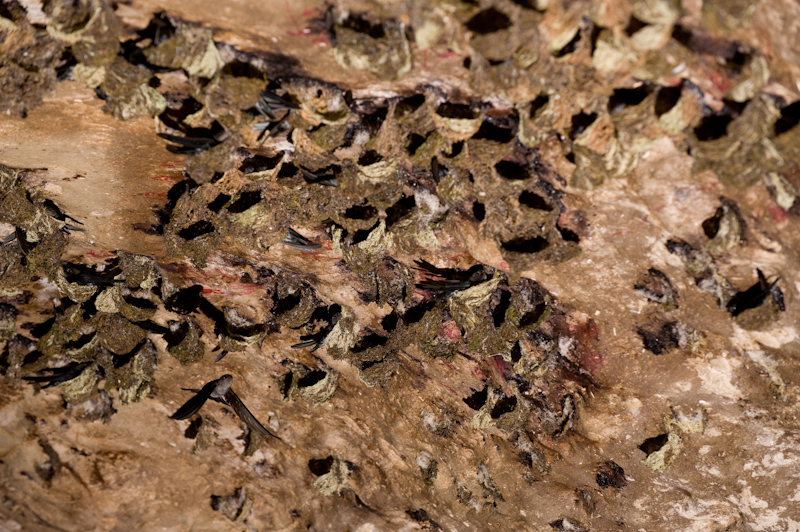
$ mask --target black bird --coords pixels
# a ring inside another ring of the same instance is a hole
[[[338,305],[331,305],[330,309],[331,313],[327,324],[319,329],[316,333],[300,336],[301,342],[292,345],[291,348],[298,349],[312,347],[311,351],[312,353],[321,347],[326,346],[329,335],[341,317],[341,307]]]
[[[746,290],[739,292],[731,298],[727,305],[727,309],[734,317],[749,309],[757,308],[765,302],[767,297],[771,295],[782,312],[784,310],[783,295],[780,288],[775,289],[780,278],[776,278],[773,282],[768,284],[767,280],[759,268],[757,270],[758,278],[758,282]]]
[[[224,131],[222,134],[211,137],[185,137],[164,133],[158,133],[158,136],[175,144],[167,146],[168,151],[178,154],[184,154],[197,155],[222,143],[225,138],[218,138],[224,135]]]
[[[117,265],[117,260],[112,259],[111,263],[94,266],[68,262],[62,262],[62,267],[66,280],[72,283],[76,283],[81,285],[110,286],[115,284],[124,282],[124,280],[114,278],[122,273],[122,269]],[[102,269],[97,268],[102,265]]]
[[[74,363],[58,368],[48,368],[43,370],[36,375],[22,377],[22,379],[33,382],[46,383],[41,389],[45,389],[77,378],[86,368],[92,364],[91,360],[86,362]]]
[[[306,238],[294,230],[290,228],[288,236],[281,243],[302,251],[311,251],[321,248],[321,244],[317,243]]]
[[[416,260],[417,270],[423,272],[428,277],[414,285],[420,289],[430,292],[436,297],[448,297],[458,291],[466,289],[486,281],[489,277],[482,264],[478,264],[466,270],[451,268],[439,268],[423,260]]]
[[[46,213],[53,218],[63,224],[60,229],[64,234],[69,234],[69,231],[86,231],[84,229],[68,223],[69,220],[83,226],[83,223],[76,219],[66,214],[50,199],[45,199],[42,204]]]
[[[184,390],[197,392],[195,396],[190,399],[169,418],[177,420],[187,419],[199,411],[208,399],[214,400],[230,406],[243,422],[252,430],[264,436],[270,436],[280,439],[261,424],[243,403],[231,387],[233,378],[231,375],[227,374],[204,385],[201,390]]]
[[[189,314],[197,309],[200,303],[201,294],[204,286],[196,284],[177,291],[168,297],[164,303],[166,308],[171,311],[181,314]]]
[[[336,174],[330,168],[323,169],[315,173],[301,167],[300,168],[301,173],[305,181],[309,184],[318,184],[326,186],[336,187],[338,184]]]
[[[265,89],[261,94],[258,101],[255,106],[256,110],[261,114],[267,117],[271,122],[277,120],[277,117],[273,111],[298,109],[297,105]]]

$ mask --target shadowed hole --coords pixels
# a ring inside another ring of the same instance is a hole
[[[195,439],[198,434],[203,422],[202,416],[197,416],[192,420],[187,428],[184,432],[184,437],[188,439]]]
[[[407,196],[402,194],[401,198],[392,206],[386,210],[386,224],[387,228],[393,225],[413,212],[416,206],[414,195]]]
[[[516,129],[515,125],[510,126],[498,125],[494,120],[488,119],[484,119],[479,130],[472,138],[476,140],[489,140],[501,143],[507,143],[512,141],[516,136]]]
[[[359,341],[350,351],[354,353],[360,353],[372,348],[384,346],[388,342],[389,338],[375,334],[369,334],[369,335],[362,337]]]
[[[139,309],[148,310],[157,308],[157,305],[148,299],[132,296],[128,296],[123,298],[125,302]]]
[[[231,204],[227,209],[230,213],[240,213],[244,212],[260,202],[262,198],[260,190],[258,190],[243,192],[236,201]]]
[[[426,313],[434,308],[435,304],[434,300],[423,300],[422,302],[408,309],[402,317],[404,322],[407,324],[411,324],[419,322],[423,318]]]
[[[648,85],[644,84],[636,88],[625,88],[615,89],[612,95],[609,99],[608,106],[608,110],[610,114],[618,112],[629,106],[634,106],[639,104],[650,94],[651,90]]]
[[[436,113],[441,117],[453,119],[474,119],[479,115],[479,111],[466,104],[457,104],[445,102],[437,108]]]
[[[521,253],[534,253],[539,252],[548,247],[549,243],[546,239],[540,236],[530,238],[517,238],[502,244],[502,248],[510,252]]]
[[[587,114],[587,113],[582,112],[573,116],[569,138],[574,140],[589,127],[593,124],[597,117],[596,113]]]
[[[486,212],[485,206],[482,202],[475,201],[472,206],[473,215],[479,222],[485,220]]]
[[[494,165],[495,169],[501,177],[512,180],[523,180],[529,177],[528,169],[523,165],[514,161],[502,160]]]
[[[396,328],[399,320],[399,317],[395,312],[388,314],[381,319],[381,325],[384,330],[389,333],[393,332]]]
[[[304,376],[299,379],[297,384],[299,388],[303,388],[312,386],[317,383],[324,379],[327,375],[327,373],[321,370],[315,370],[311,371]]]
[[[376,222],[371,228],[358,230],[353,234],[351,241],[351,245],[355,245],[366,240],[374,229],[378,226],[380,222]]]
[[[662,87],[658,92],[655,103],[655,114],[659,117],[671,110],[679,101],[681,94],[681,85],[674,87]]]
[[[300,303],[302,296],[302,291],[298,290],[293,294],[291,294],[284,298],[278,300],[275,306],[272,311],[274,315],[278,316],[287,312],[296,307]]]
[[[185,240],[192,240],[206,234],[213,232],[215,228],[211,222],[204,220],[195,223],[179,231],[178,236]]]
[[[217,214],[221,209],[232,197],[226,194],[221,193],[208,205],[208,209]]]
[[[504,414],[512,412],[516,408],[517,402],[517,398],[513,396],[509,397],[505,397],[499,400],[494,406],[490,414],[492,419],[496,419]]]
[[[460,141],[453,143],[450,153],[444,155],[448,158],[454,158],[458,156],[462,151],[464,143],[463,141]]]
[[[631,16],[630,20],[626,28],[625,27],[625,32],[629,37],[633,35],[642,29],[648,26],[648,24],[637,18],[633,16]]]
[[[639,449],[649,456],[651,454],[659,450],[667,443],[668,439],[668,434],[664,433],[647,439],[641,444],[639,445]]]
[[[775,124],[775,134],[779,135],[788,131],[795,127],[800,121],[800,101],[799,101],[785,107],[781,111],[781,115]]]
[[[383,160],[383,158],[377,151],[373,150],[368,150],[358,158],[358,165],[363,166],[368,166],[379,162]]]
[[[406,150],[408,154],[412,156],[416,154],[417,150],[425,143],[426,138],[421,135],[414,133],[412,133],[408,138],[406,146]]]
[[[579,243],[580,239],[577,233],[567,228],[562,227],[557,224],[556,227],[564,241]]]
[[[577,31],[575,35],[572,40],[559,50],[554,53],[554,57],[559,58],[563,57],[569,54],[574,53],[581,38],[581,31]]]
[[[547,211],[552,211],[553,207],[541,196],[535,193],[526,190],[521,193],[519,197],[519,203],[533,209]]]
[[[468,30],[477,34],[488,34],[509,28],[512,24],[511,19],[501,11],[492,7],[478,13],[469,20],[465,25]]]
[[[380,39],[385,37],[385,31],[380,23],[373,24],[361,16],[355,15],[351,15],[341,23],[342,27],[350,29],[359,33],[365,34],[374,39]]]
[[[523,328],[528,327],[537,323],[545,312],[547,308],[546,303],[542,302],[537,305],[532,311],[526,313],[520,320],[520,327]]]
[[[712,115],[702,119],[701,123],[694,129],[695,135],[699,141],[708,141],[718,139],[726,135],[728,126],[733,119],[733,117],[728,115],[718,116],[720,115]]]
[[[500,290],[499,300],[492,310],[492,315],[495,328],[499,328],[505,320],[506,312],[510,306],[511,294],[508,290]]]
[[[278,170],[277,177],[280,178],[290,178],[295,176],[298,172],[298,168],[292,163],[284,163],[279,171]]]
[[[284,399],[289,399],[289,393],[294,377],[294,373],[289,371],[283,378],[280,384],[280,389]]]
[[[530,106],[529,115],[530,118],[535,118],[536,113],[549,103],[549,96],[545,94],[540,94],[537,98],[532,101]]]
[[[239,167],[239,170],[246,175],[248,174],[270,170],[276,168],[283,158],[283,154],[282,153],[272,157],[266,157],[258,155],[255,155],[243,161]]]
[[[396,104],[394,114],[395,118],[400,118],[414,112],[424,104],[425,100],[425,96],[422,94],[417,94],[403,99]]]
[[[484,387],[481,391],[474,391],[474,393],[468,397],[463,399],[463,402],[470,408],[474,410],[480,410],[486,402],[488,397],[488,387]]]
[[[324,459],[313,459],[309,460],[308,465],[309,469],[314,475],[319,476],[326,474],[330,471],[334,461],[333,457],[330,456]]]
[[[702,222],[702,227],[705,234],[709,239],[713,239],[717,234],[720,227],[720,223],[724,213],[724,209],[721,207],[719,207],[713,216],[707,219]]]
[[[95,332],[91,332],[91,333],[83,335],[77,339],[73,341],[67,342],[64,346],[64,350],[76,350],[81,348],[88,344],[92,340],[96,334]]]
[[[345,210],[344,215],[346,218],[356,220],[368,220],[378,215],[378,212],[375,208],[368,204],[366,205],[353,205]]]

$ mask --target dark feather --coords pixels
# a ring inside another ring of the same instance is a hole
[[[264,436],[271,436],[275,438],[280,439],[279,437],[271,432],[263,426],[247,408],[231,388],[224,396],[225,401],[250,429]]]
[[[209,398],[217,385],[217,381],[211,381],[203,386],[203,388],[176,411],[170,418],[177,420],[182,420],[187,419],[195,414],[199,411]]]
[[[92,364],[91,360],[86,362],[75,363],[59,368],[55,368],[43,370],[40,374],[23,377],[23,380],[42,383],[48,383],[42,387],[44,389],[75,379],[88,367]]]

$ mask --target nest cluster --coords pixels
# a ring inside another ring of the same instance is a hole
[[[144,29],[124,28],[110,5],[102,2],[48,3],[46,28],[29,23],[25,11],[13,1],[2,8],[5,53],[0,61],[3,110],[24,115],[59,78],[89,84],[117,119],[155,116],[168,151],[186,156],[186,171],[142,231],[162,236],[172,264],[118,250],[92,266],[63,261],[70,231],[81,230],[54,204],[26,185],[20,170],[0,167],[0,221],[14,228],[0,251],[0,366],[5,376],[60,386],[68,407],[91,420],[112,416],[111,389],[127,404],[151,393],[158,354],[154,337],[182,364],[260,346],[268,336],[299,329],[297,349],[326,349],[331,358],[350,361],[366,386],[387,386],[410,350],[431,358],[467,357],[484,365],[488,384],[462,400],[474,413],[472,425],[512,435],[535,433],[557,438],[570,427],[581,391],[592,385],[591,374],[598,364],[597,329],[591,320],[560,305],[542,285],[519,274],[538,261],[562,262],[578,255],[587,220],[568,207],[570,187],[593,188],[632,171],[645,151],[665,135],[693,156],[695,173],[712,168],[726,186],[745,187],[763,179],[780,207],[794,215],[800,208],[793,162],[798,159],[800,107],[764,90],[770,73],[762,52],[681,24],[673,2],[631,2],[622,17],[518,0],[490,2],[444,2],[423,13],[424,2],[409,2],[402,18],[391,1],[376,15],[326,9],[310,29],[330,39],[338,63],[391,81],[411,71],[413,52],[445,46],[462,54],[471,94],[426,83],[404,92],[368,98],[298,72],[292,64],[275,63],[213,41],[212,32],[158,13]],[[687,271],[743,328],[762,328],[785,308],[778,282],[759,273],[758,283],[739,291],[719,273],[714,259],[742,242],[747,227],[735,201],[721,197],[719,210],[703,224],[705,246],[671,239],[667,250],[683,259]],[[316,286],[317,277],[265,262],[264,255],[277,244],[334,257],[331,268],[352,282],[363,303],[381,309],[379,324],[358,323],[356,310],[327,299]],[[207,266],[212,259],[239,270],[236,282],[256,286],[264,295],[257,306],[215,302],[201,284],[181,285],[172,274]],[[320,405],[335,394],[340,374],[317,358],[313,367],[286,357],[280,384],[285,400],[303,398]],[[699,345],[702,334],[667,316],[638,329],[644,347],[654,354]],[[496,245],[499,269],[467,259],[441,266],[442,233],[461,244],[475,235]],[[635,284],[636,294],[661,305],[664,317],[678,307],[676,293],[665,273],[651,268]],[[18,325],[18,309],[32,303],[34,281],[53,294],[54,307],[47,321]],[[625,485],[620,466],[611,461],[597,478],[601,487]],[[425,425],[434,433],[448,434],[447,414],[432,412]],[[714,88],[697,80],[713,58],[721,80]],[[548,461],[529,449],[526,459],[544,475]],[[546,37],[539,29],[547,15],[563,22]],[[338,461],[325,472],[347,468]]]

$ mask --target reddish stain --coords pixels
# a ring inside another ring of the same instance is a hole
[[[151,176],[150,178],[151,180],[155,180],[167,182],[171,182],[172,181],[172,177],[167,175],[159,175],[155,176]]]
[[[479,380],[484,381],[486,378],[485,374],[481,371],[479,367],[476,366],[471,372],[474,377]]]
[[[149,198],[157,198],[164,197],[168,194],[165,192],[147,192],[143,194],[144,197]]]
[[[87,252],[86,251],[86,255],[90,256],[90,257],[102,259],[108,258],[114,256],[113,254],[104,252],[96,252],[91,250]]]
[[[439,384],[450,392],[455,395],[458,395],[452,388],[447,385],[442,383],[437,383]]]
[[[452,320],[447,320],[449,321],[444,322],[442,326],[439,331],[439,335],[445,338],[450,341],[458,341],[461,337],[461,331],[456,322]]]
[[[709,80],[721,94],[725,94],[733,85],[732,81],[723,77],[719,72],[715,71],[710,74]]]
[[[772,218],[775,223],[780,223],[786,220],[788,216],[786,211],[782,207],[778,206],[773,206],[768,209]]]
[[[510,269],[510,268],[509,264],[505,261],[501,261],[499,264],[500,269],[504,271],[509,271]]]

